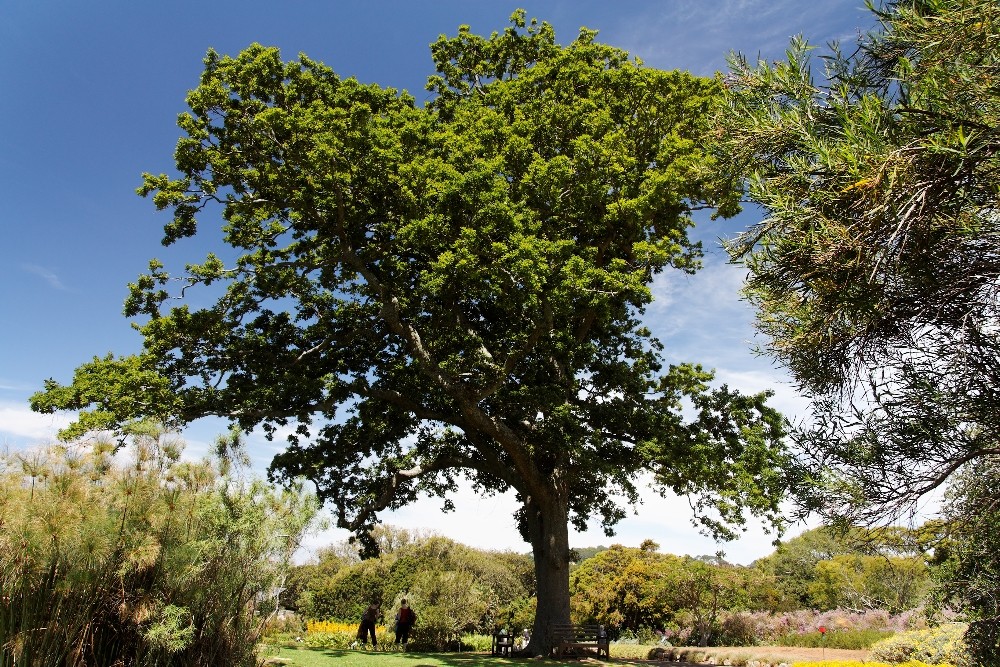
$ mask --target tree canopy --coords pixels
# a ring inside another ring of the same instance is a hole
[[[344,78],[306,56],[284,63],[276,49],[254,44],[234,58],[208,52],[199,86],[190,92],[175,157],[178,176],[146,174],[140,193],[174,216],[165,226],[164,244],[212,236],[203,229],[209,219],[222,225],[220,249],[174,278],[158,260],[130,288],[125,314],[138,318],[145,349],[138,356],[97,358],[79,368],[70,386],[51,381],[32,400],[36,410],[81,409],[76,430],[119,427],[141,416],[182,424],[206,415],[222,415],[247,431],[261,425],[270,434],[290,432],[287,449],[270,468],[276,478],[306,477],[316,483],[320,498],[335,505],[338,524],[369,536],[380,511],[400,507],[424,493],[445,497],[463,477],[484,493],[516,491],[520,532],[532,545],[539,588],[535,638],[543,642],[549,620],[568,620],[568,522],[580,529],[597,517],[608,532],[638,498],[637,476],[650,470],[661,489],[689,495],[705,528],[725,538],[744,522],[746,508],[779,525],[778,503],[785,488],[782,419],[758,396],[710,386],[711,374],[693,363],[663,367],[662,346],[640,322],[654,276],[665,269],[695,272],[702,249],[687,236],[693,209],[711,206],[723,215],[736,211],[736,196],[716,174],[708,146],[720,86],[712,80],[646,67],[585,29],[567,47],[556,44],[552,27],[515,13],[507,30],[481,38],[465,26],[431,45],[436,72],[427,83],[433,99],[420,108],[409,94]]]
[[[749,268],[746,296],[759,308],[758,327],[768,336],[767,351],[784,363],[817,407],[815,425],[798,440],[823,468],[822,504],[828,514],[847,514],[862,520],[903,515],[969,460],[998,451],[1000,347],[996,338],[1000,219],[997,215],[1000,131],[1000,54],[995,37],[1000,8],[994,1],[911,0],[887,3],[875,12],[882,25],[847,54],[836,45],[822,56],[823,70],[814,72],[813,47],[801,38],[791,43],[787,61],[771,65],[734,57],[726,84],[728,104],[724,119],[728,162],[768,217],[728,245],[733,257]]]
[[[1000,4],[986,0],[898,0],[873,9],[882,25],[847,53],[835,47],[823,56],[823,72],[813,72],[810,44],[800,38],[791,44],[786,62],[753,64],[738,56],[727,79],[726,159],[768,217],[729,245],[732,256],[750,269],[745,294],[759,307],[758,326],[769,338],[766,350],[783,362],[814,401],[814,421],[795,434],[816,485],[807,503],[832,519],[870,523],[911,517],[929,493],[958,478],[949,507],[950,529],[975,544],[958,550],[953,589],[975,623],[968,637],[981,664],[995,663],[997,652],[995,582],[980,575],[981,552],[998,550],[991,515],[978,512],[997,503],[997,491],[971,481],[972,477],[995,480],[1000,428],[1000,299],[1000,158]]]
[[[713,645],[736,638],[724,626],[723,617],[747,610],[764,608],[766,591],[772,587],[771,580],[758,569],[731,565],[720,558],[680,556],[658,553],[655,542],[647,540],[641,548],[631,548],[615,545],[582,562],[571,574],[573,620],[577,622],[605,624],[614,635],[625,630],[634,633],[649,632],[653,629],[666,630],[674,641],[705,646],[713,639]],[[751,639],[743,636],[736,641]]]

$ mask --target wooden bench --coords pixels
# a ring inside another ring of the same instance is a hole
[[[584,625],[568,624],[550,624],[549,632],[553,655],[558,658],[565,657],[568,652],[578,656],[586,652],[595,651],[600,658],[602,651],[605,657],[610,658],[609,649],[609,639],[603,625],[589,624]]]
[[[510,656],[514,643],[514,636],[508,634],[503,630],[497,630],[493,635],[491,655],[503,655]]]

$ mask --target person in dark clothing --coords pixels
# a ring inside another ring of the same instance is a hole
[[[371,603],[362,615],[361,622],[359,626],[357,638],[362,646],[366,643],[368,634],[370,634],[371,642],[373,648],[377,647],[375,624],[379,614],[379,608],[377,604]]]
[[[396,636],[395,643],[398,644],[402,643],[405,647],[409,637],[409,632],[416,620],[416,614],[408,604],[407,599],[402,599],[400,608],[395,617],[395,632]]]

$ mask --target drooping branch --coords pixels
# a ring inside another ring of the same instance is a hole
[[[352,519],[348,517],[347,510],[344,503],[337,501],[337,526],[356,532],[368,523],[372,516],[389,507],[398,492],[406,482],[417,479],[425,475],[451,468],[463,466],[464,460],[442,457],[433,461],[404,470],[396,471],[383,480],[382,489],[376,498],[357,506],[357,512]]]

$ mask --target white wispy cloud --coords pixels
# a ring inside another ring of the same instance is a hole
[[[852,41],[857,35],[857,28],[871,24],[871,14],[865,10],[863,2],[850,0],[807,2],[800,0],[674,0],[657,4],[643,17],[630,14],[619,26],[601,33],[601,38],[624,47],[653,66],[668,68],[684,68],[701,75],[711,75],[717,71],[725,71],[727,53],[740,52],[753,59],[759,56],[765,59],[780,58],[792,36],[802,34],[815,43],[822,44],[831,40]],[[698,35],[698,39],[689,39],[692,34]]]
[[[34,390],[34,387],[28,386],[27,384],[9,380],[6,378],[0,377],[0,391],[27,392]]]
[[[672,361],[696,361],[707,366],[741,364],[751,359],[756,334],[752,324],[753,308],[739,296],[745,273],[741,268],[714,260],[707,263],[704,269],[692,276],[675,272],[668,272],[657,277],[653,285],[654,302],[648,307],[643,320],[666,345],[666,356]]]
[[[44,280],[54,289],[65,291],[72,291],[69,287],[65,285],[56,273],[44,267],[34,264],[26,263],[22,263],[21,268],[25,271],[39,276]]]
[[[26,404],[5,401],[0,403],[0,436],[9,444],[16,446],[30,446],[54,441],[59,430],[65,427],[70,423],[72,416],[60,414],[51,415],[37,413],[31,410]]]
[[[720,543],[700,533],[691,522],[692,511],[686,498],[669,493],[663,497],[650,486],[650,475],[645,475],[640,482],[641,504],[615,527],[615,534],[608,538],[595,518],[585,532],[577,532],[570,526],[570,545],[575,548],[602,545],[620,544],[636,548],[647,538],[660,544],[662,552],[680,555],[704,555],[724,551],[731,562],[747,564],[772,552],[775,535],[767,532],[759,522],[751,518],[740,538],[732,542]],[[530,553],[530,545],[524,542],[517,530],[513,514],[519,508],[513,492],[495,496],[483,496],[461,481],[458,491],[450,495],[455,505],[455,511],[443,513],[441,499],[423,497],[401,509],[380,515],[384,523],[439,534],[476,548]],[[350,536],[346,530],[332,528],[309,537],[298,559],[305,560],[319,548],[336,541],[345,540]],[[796,533],[805,528],[797,525],[791,532]]]

